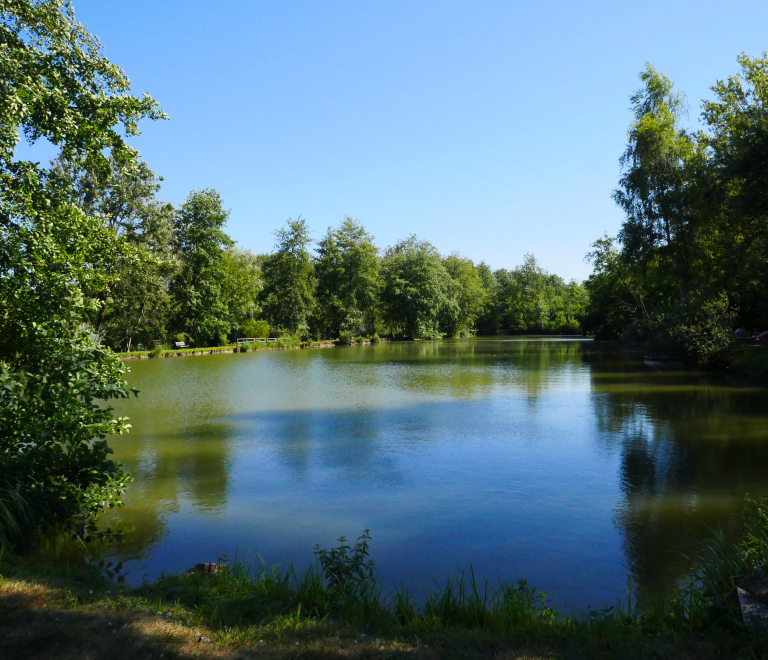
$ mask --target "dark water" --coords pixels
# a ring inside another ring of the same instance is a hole
[[[368,527],[373,535],[372,553],[384,582],[424,586],[472,563],[476,575],[495,579],[526,578],[566,607],[613,604],[630,590],[645,600],[664,594],[686,570],[688,555],[718,526],[734,531],[746,491],[754,496],[768,494],[768,390],[753,384],[695,373],[652,371],[636,356],[578,340],[491,339],[207,356],[129,362],[129,383],[143,390],[138,400],[121,404],[117,413],[131,416],[132,432],[113,441],[117,455],[136,477],[119,517],[135,531],[112,554],[128,561],[130,581],[216,559],[217,553],[256,553],[267,561],[309,563],[315,543],[328,547],[342,534],[352,538]]]

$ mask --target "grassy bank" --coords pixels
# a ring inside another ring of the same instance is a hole
[[[618,607],[573,616],[554,611],[547,597],[524,583],[491,585],[467,572],[425,591],[421,606],[415,607],[413,595],[402,589],[385,590],[368,568],[373,568],[353,549],[340,559],[336,548],[303,573],[292,567],[249,566],[229,558],[190,574],[163,575],[154,582],[134,588],[114,584],[103,577],[103,568],[85,564],[55,566],[41,557],[34,561],[6,560],[0,564],[0,658],[74,658],[288,658],[514,658],[534,660],[605,658],[670,659],[768,658],[768,645],[746,633],[735,604],[707,608],[701,590],[683,591],[659,609],[641,613]]]
[[[331,347],[337,345],[333,342],[281,340],[276,342],[229,345],[214,347],[185,348],[181,349],[162,347],[146,351],[134,351],[118,353],[119,357],[123,359],[140,359],[166,357],[194,356],[227,353],[237,353],[304,348],[310,348]]]

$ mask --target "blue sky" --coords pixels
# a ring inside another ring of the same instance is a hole
[[[637,75],[647,60],[666,73],[689,97],[692,124],[697,121],[699,103],[715,80],[736,73],[739,52],[757,56],[768,49],[768,1],[671,2],[454,2],[450,1],[324,2],[73,0],[77,18],[102,40],[107,56],[126,70],[136,93],[151,92],[171,119],[147,125],[134,144],[165,181],[160,196],[180,204],[192,188],[216,187],[231,212],[229,231],[240,246],[258,252],[271,251],[275,230],[287,217],[305,216],[316,238],[348,215],[360,219],[382,248],[414,232],[444,253],[457,252],[495,268],[516,266],[529,251],[548,269],[566,278],[585,279],[591,268],[582,260],[593,239],[619,229],[622,216],[611,200],[630,118],[628,95],[638,86]]]

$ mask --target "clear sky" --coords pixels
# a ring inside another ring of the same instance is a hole
[[[768,49],[768,1],[636,1],[468,2],[406,0],[335,2],[231,0],[73,0],[77,18],[102,40],[107,56],[127,72],[136,93],[151,92],[171,118],[168,122],[144,123],[144,134],[134,142],[151,167],[166,178],[160,196],[179,204],[194,188],[216,187],[231,212],[229,231],[240,246],[260,253],[272,250],[275,229],[288,217],[305,216],[316,239],[347,214],[362,221],[382,248],[414,232],[444,253],[457,252],[495,268],[516,266],[529,251],[548,269],[566,278],[585,279],[591,268],[582,260],[591,242],[607,231],[615,235],[623,218],[609,197],[619,178],[619,161],[630,120],[628,95],[638,87],[637,75],[647,60],[663,71],[689,96],[691,124],[697,123],[700,102],[716,79],[737,73],[736,56],[743,51],[755,57]]]

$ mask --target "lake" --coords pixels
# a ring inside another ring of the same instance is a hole
[[[215,559],[218,552],[306,566],[316,543],[329,548],[342,535],[353,539],[365,529],[372,530],[371,552],[385,586],[404,582],[417,590],[471,565],[477,577],[523,579],[552,595],[563,609],[614,604],[631,592],[647,603],[667,593],[683,574],[698,543],[720,526],[733,535],[745,496],[768,495],[768,389],[750,382],[693,372],[652,370],[640,355],[578,339],[496,338],[390,344],[129,361],[128,383],[142,390],[138,399],[118,404],[117,414],[131,416],[132,432],[111,440],[116,456],[135,477],[118,517],[134,531],[108,554],[126,562],[131,583]]]

